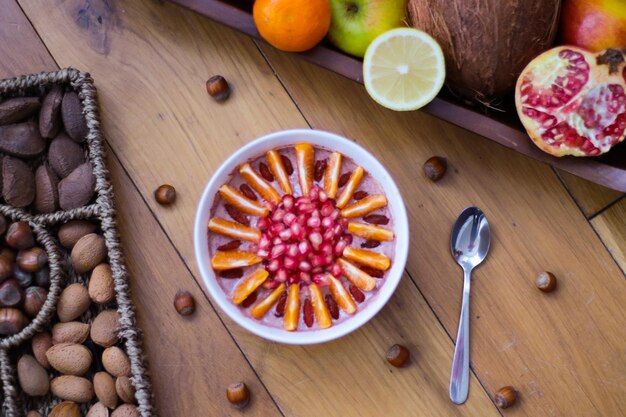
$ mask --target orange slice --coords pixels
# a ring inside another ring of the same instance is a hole
[[[343,274],[349,281],[360,289],[364,291],[369,291],[373,290],[376,286],[376,280],[366,273],[350,262],[340,257],[337,261],[343,270]]]
[[[231,237],[235,239],[240,239],[254,242],[258,242],[261,236],[261,232],[258,229],[246,226],[239,223],[219,218],[213,218],[209,220],[208,228],[210,231]]]
[[[393,231],[382,227],[364,223],[358,222],[348,222],[348,232],[352,234],[363,238],[369,240],[384,241],[388,241],[393,240],[394,236]]]
[[[353,195],[360,183],[364,175],[364,169],[359,166],[352,173],[342,192],[337,200],[336,205],[340,209],[346,206],[351,199]]]
[[[348,259],[356,262],[362,265],[368,266],[380,270],[385,270],[389,269],[391,263],[390,259],[386,256],[384,254],[368,250],[361,249],[357,249],[352,247],[346,247],[343,253],[343,256]]]
[[[329,328],[332,324],[330,313],[328,308],[324,300],[323,295],[320,289],[316,284],[313,283],[309,285],[311,303],[312,303],[316,319],[321,328]]]
[[[248,162],[241,165],[239,170],[240,174],[247,183],[264,198],[268,201],[276,205],[280,203],[281,199],[280,196],[273,186],[268,183]]]
[[[333,152],[329,158],[324,177],[324,190],[329,198],[335,198],[337,194],[338,190],[338,185],[341,168],[342,158],[342,154],[338,152]]]
[[[233,302],[236,304],[240,304],[266,280],[269,274],[266,270],[261,268],[256,270],[251,274],[245,278],[241,280],[237,287],[235,289],[233,295]]]
[[[379,208],[385,207],[387,204],[387,198],[383,195],[374,195],[372,196],[368,196],[345,208],[341,212],[341,216],[348,218],[360,217],[365,215]]]
[[[285,329],[289,331],[293,331],[297,329],[299,319],[300,305],[300,293],[298,284],[291,284],[289,288],[286,303],[284,316],[284,320],[283,324]]]
[[[261,319],[277,301],[278,299],[285,290],[286,286],[283,282],[277,288],[264,299],[258,303],[250,310],[250,314],[257,319]]]
[[[218,270],[226,270],[250,266],[258,263],[262,261],[262,258],[251,252],[232,250],[234,251],[220,251],[216,252],[211,261],[213,269]]]
[[[309,192],[312,187],[314,178],[314,150],[312,145],[305,143],[295,145],[297,168],[300,186],[303,196],[308,196]]]
[[[273,150],[267,151],[267,157],[270,170],[276,179],[280,186],[284,194],[291,195],[292,191],[291,184],[289,180],[289,176],[287,173],[280,155],[277,151]]]
[[[269,214],[270,210],[258,202],[248,198],[238,190],[229,185],[225,184],[219,190],[221,197],[228,203],[235,207],[242,212],[248,214],[261,217],[265,217]]]
[[[349,314],[353,314],[356,310],[356,305],[354,301],[339,279],[335,278],[334,276],[330,275],[330,283],[329,288],[332,295],[334,299],[340,308]]]

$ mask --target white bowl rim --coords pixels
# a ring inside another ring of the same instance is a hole
[[[403,276],[408,254],[409,225],[406,210],[398,188],[388,172],[380,162],[366,150],[355,142],[344,137],[330,132],[312,129],[290,129],[275,132],[257,138],[243,146],[226,159],[213,175],[204,190],[198,204],[194,227],[194,247],[197,264],[204,284],[213,301],[221,308],[224,313],[243,328],[260,337],[279,343],[299,345],[315,344],[331,341],[346,335],[359,328],[377,314],[387,302],[394,292]],[[377,294],[368,301],[364,308],[351,317],[326,329],[299,331],[291,332],[262,324],[244,314],[228,298],[218,282],[211,266],[208,254],[207,227],[210,210],[219,187],[228,181],[230,176],[243,161],[255,158],[271,149],[292,145],[301,141],[330,150],[337,150],[371,172],[385,190],[394,224],[394,231],[396,235],[395,248],[395,255],[385,283],[379,288]]]

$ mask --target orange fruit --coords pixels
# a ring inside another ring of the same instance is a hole
[[[353,247],[346,247],[343,253],[343,256],[348,259],[356,262],[362,265],[368,266],[380,270],[385,270],[389,269],[391,261],[388,257],[381,253],[376,252],[368,250],[352,248]]]
[[[225,201],[241,211],[241,212],[252,215],[262,217],[268,216],[270,210],[257,201],[251,200],[238,190],[228,184],[224,184],[219,190],[220,195]]]
[[[372,291],[376,286],[376,280],[364,271],[359,268],[347,260],[342,258],[338,258],[337,262],[343,270],[343,275],[353,284],[360,289],[364,291]]]
[[[341,168],[342,154],[338,152],[334,152],[330,155],[324,177],[324,189],[329,198],[335,198],[338,190],[338,185]]]
[[[349,314],[353,314],[356,310],[356,304],[350,296],[348,292],[343,285],[340,280],[331,275],[329,278],[330,282],[329,288],[332,295],[334,299],[340,308]]]
[[[250,310],[250,314],[257,319],[263,318],[270,308],[274,305],[285,290],[286,287],[284,283],[281,283],[277,288],[264,299],[258,303]]]
[[[393,231],[382,227],[364,223],[358,222],[348,222],[348,232],[354,235],[370,240],[385,241],[389,241],[393,240],[394,235]]]
[[[262,258],[251,252],[233,250],[231,251],[220,251],[216,252],[211,261],[213,269],[218,270],[226,270],[250,266],[258,263],[262,261]]]
[[[266,280],[269,274],[265,269],[258,269],[248,276],[242,280],[239,284],[235,289],[233,295],[233,302],[236,304],[240,304]]]
[[[253,18],[260,35],[271,45],[282,50],[292,52],[301,52],[313,48],[325,37],[329,29],[331,21],[331,12],[329,0],[255,0],[253,8]]]
[[[293,331],[297,329],[298,324],[299,320],[300,304],[300,295],[299,288],[298,284],[291,284],[289,288],[288,293],[285,310],[283,322],[284,328],[289,331]]]
[[[239,223],[219,218],[211,218],[208,224],[208,229],[213,232],[217,233],[237,239],[241,239],[254,242],[258,242],[261,236],[261,232],[257,229],[243,225]]]
[[[247,183],[264,198],[268,201],[276,205],[280,203],[281,199],[277,191],[255,170],[252,167],[248,162],[241,165],[239,170],[240,174]]]
[[[289,176],[285,168],[280,154],[274,150],[269,150],[267,154],[268,163],[270,170],[276,179],[280,186],[283,192],[288,195],[292,194],[291,184],[289,180]]]
[[[352,173],[343,191],[337,199],[336,206],[339,208],[344,208],[351,199],[353,195],[360,183],[364,175],[364,169],[359,166]]]
[[[310,296],[311,302],[313,306],[315,317],[321,328],[329,328],[332,324],[330,313],[328,308],[326,304],[322,293],[320,289],[316,284],[313,283],[309,285]]]
[[[387,204],[387,198],[383,195],[373,195],[362,199],[351,205],[345,208],[341,211],[341,215],[347,218],[351,218],[363,216],[379,208],[385,207]]]
[[[304,143],[295,145],[297,169],[301,191],[303,196],[308,196],[309,192],[312,187],[314,178],[314,150],[312,145]]]

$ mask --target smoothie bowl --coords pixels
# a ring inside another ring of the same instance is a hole
[[[198,207],[194,230],[195,252],[201,275],[211,297],[230,318],[254,334],[273,341],[291,344],[314,344],[336,339],[360,327],[376,314],[392,295],[403,273],[407,257],[409,232],[406,212],[399,190],[384,167],[370,154],[352,141],[331,133],[313,130],[287,130],[261,137],[240,149],[225,161],[205,188]]]

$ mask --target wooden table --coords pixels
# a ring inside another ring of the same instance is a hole
[[[282,415],[287,416],[626,416],[626,279],[626,200],[619,194],[576,179],[419,112],[394,114],[373,103],[360,85],[298,60],[165,1],[0,0],[0,75],[4,77],[71,66],[90,72],[96,80],[123,236],[140,324],[144,331],[157,406],[162,416]],[[333,131],[355,139],[383,161],[396,179],[405,198],[411,222],[411,248],[405,276],[389,304],[366,326],[341,340],[319,346],[293,347],[269,343],[244,331],[213,307],[203,290],[194,259],[191,235],[196,203],[207,180],[227,155],[257,136],[282,128],[309,127]],[[461,273],[448,252],[448,233],[457,213],[471,203],[484,208],[495,233],[489,260],[475,272],[472,300],[472,371],[469,401],[457,407],[448,400],[448,379],[460,305]],[[225,386],[243,379],[253,391],[253,402],[244,412],[234,411],[225,400]],[[232,84],[234,93],[224,105],[213,102],[204,90],[207,77],[222,73]],[[451,164],[447,177],[435,184],[424,179],[420,164],[434,154],[446,156]],[[188,288],[197,298],[198,309],[190,319],[177,316],[171,303],[178,288]],[[402,343],[412,349],[413,362],[403,370],[389,367],[383,353],[394,343]],[[518,406],[502,411],[495,407],[492,394],[503,385],[512,385],[521,393]],[[160,183],[173,183],[180,196],[174,207],[162,208],[152,199],[152,192]],[[547,296],[534,288],[534,274],[547,268],[559,276],[559,290]]]

